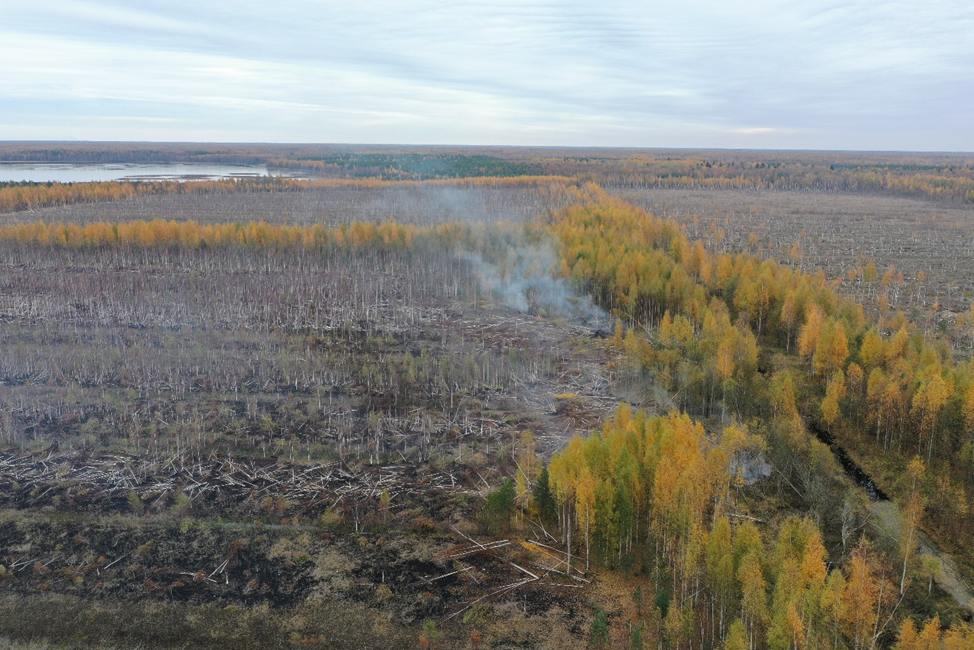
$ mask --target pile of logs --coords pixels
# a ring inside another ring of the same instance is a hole
[[[437,554],[438,559],[454,561],[455,570],[439,576],[424,579],[430,585],[441,579],[471,571],[475,566],[465,563],[475,559],[482,561],[477,572],[486,577],[481,594],[470,598],[459,607],[444,617],[443,622],[457,617],[478,604],[509,594],[528,585],[576,589],[590,583],[584,571],[569,563],[570,556],[566,551],[536,540],[518,542],[507,539],[486,541],[478,541],[455,529],[453,530],[466,541]],[[526,561],[516,556],[518,552],[529,557]],[[512,573],[516,578],[511,580]]]
[[[315,503],[333,507],[346,499],[377,499],[384,491],[393,500],[406,491],[477,492],[481,489],[464,485],[462,477],[432,466],[390,465],[366,465],[354,468],[339,462],[305,465],[279,462],[275,459],[215,457],[188,459],[180,455],[164,458],[148,456],[89,455],[78,450],[41,456],[0,454],[0,503],[23,500],[33,506],[50,503],[52,498],[82,500],[87,503],[124,501],[134,493],[148,505],[159,500],[163,502],[180,492],[193,503],[225,497],[237,502],[260,501],[268,497],[305,505]]]

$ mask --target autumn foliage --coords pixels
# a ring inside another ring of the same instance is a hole
[[[366,178],[360,179],[327,179],[307,180],[270,177],[183,182],[173,181],[116,181],[73,183],[33,183],[0,183],[0,213],[26,211],[72,204],[131,199],[145,196],[174,194],[187,195],[296,191],[327,188],[346,188],[368,190],[396,187],[440,186],[461,188],[484,187],[558,187],[569,183],[569,179],[557,176],[521,176],[517,177],[483,177],[418,181],[395,181]]]
[[[794,450],[808,446],[805,420],[872,447],[904,465],[913,457],[938,469],[901,487],[913,526],[905,534],[909,541],[923,508],[920,493],[926,494],[930,523],[947,531],[960,549],[974,541],[964,526],[974,485],[974,396],[974,364],[955,362],[949,350],[902,319],[869,322],[862,305],[839,295],[823,274],[813,275],[745,254],[712,254],[699,241],[691,242],[676,224],[609,198],[590,186],[590,202],[564,209],[547,220],[559,239],[571,282],[621,318],[612,342],[637,370],[653,375],[689,414],[762,418],[772,431],[784,431],[774,443]],[[666,570],[656,575],[658,588],[672,595],[662,628],[673,647],[724,642],[731,646],[741,632],[747,647],[813,647],[839,638],[852,648],[874,648],[892,620],[912,553],[908,543],[899,566],[865,542],[854,548],[841,569],[825,570],[826,553],[816,526],[809,521],[788,523],[771,545],[749,521],[726,521],[734,509],[735,459],[743,448],[763,447],[764,442],[731,425],[717,438],[683,414],[653,419],[621,408],[614,421],[587,441],[576,440],[552,460],[550,471],[560,506],[560,520],[600,564],[619,565],[633,549],[647,549]],[[722,560],[739,541],[747,547]],[[951,631],[950,639],[963,639],[965,633]]]
[[[904,591],[912,549],[903,548],[901,562],[891,560],[867,542],[852,539],[839,566],[831,566],[818,524],[809,517],[791,517],[765,533],[745,511],[740,497],[757,460],[774,445],[790,445],[811,457],[822,451],[807,442],[806,422],[863,445],[904,466],[914,459],[931,470],[891,489],[908,499],[913,529],[925,520],[968,549],[974,540],[967,524],[974,484],[974,363],[956,363],[949,350],[902,319],[868,319],[862,305],[839,295],[822,272],[814,275],[744,253],[714,254],[675,224],[606,196],[597,186],[551,188],[551,192],[573,192],[578,204],[545,216],[539,224],[497,226],[554,242],[561,256],[559,274],[620,320],[610,343],[634,374],[650,376],[673,397],[675,408],[668,416],[651,416],[622,404],[600,432],[586,439],[574,438],[543,470],[525,462],[506,489],[490,530],[506,529],[509,511],[539,510],[542,519],[554,519],[568,549],[583,548],[578,564],[644,570],[654,578],[659,599],[660,633],[670,647],[828,647],[872,648],[892,630],[899,595]],[[0,226],[0,242],[10,246],[67,247],[170,247],[201,250],[245,247],[316,250],[335,247],[410,250],[427,246],[451,252],[467,241],[491,242],[483,227],[461,224],[424,227],[392,222],[302,226],[261,222],[218,224],[158,220],[87,224],[28,222]],[[897,647],[963,648],[972,639],[964,629],[917,628],[903,622]],[[776,438],[771,440],[740,423],[760,422]],[[699,420],[716,417],[721,425],[708,433]],[[119,184],[118,195],[142,190]],[[477,178],[476,183],[511,182]]]
[[[597,563],[612,567],[632,566],[634,560],[655,578],[657,592],[669,597],[660,611],[666,647],[718,647],[742,634],[747,647],[831,647],[839,638],[852,648],[874,648],[897,604],[896,569],[866,541],[859,543],[842,566],[829,569],[827,553],[818,527],[811,519],[792,517],[779,524],[776,535],[769,540],[751,517],[738,515],[746,463],[766,442],[740,426],[727,426],[719,436],[711,436],[685,413],[652,418],[623,404],[599,433],[586,439],[576,438],[550,461],[550,470],[565,538],[571,528]]]
[[[568,275],[576,288],[594,295],[601,305],[621,316],[631,331],[625,347],[631,359],[676,395],[682,408],[704,416],[727,409],[743,418],[769,414],[770,377],[758,367],[771,361],[773,354],[797,353],[804,391],[797,403],[806,418],[877,449],[904,467],[916,455],[936,469],[937,485],[926,484],[933,523],[964,547],[973,541],[965,525],[974,488],[974,362],[956,363],[948,347],[911,326],[903,317],[868,320],[862,305],[839,295],[821,272],[814,275],[746,254],[713,254],[699,241],[691,242],[676,224],[607,197],[589,185],[590,202],[566,208],[548,220],[561,242]]]

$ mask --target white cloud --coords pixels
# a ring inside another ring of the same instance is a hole
[[[126,138],[188,140],[210,132],[217,139],[291,141],[621,145],[904,149],[974,149],[974,130],[965,114],[974,96],[974,9],[966,2],[904,3],[759,0],[743,3],[690,0],[680,3],[548,1],[441,2],[432,0],[351,2],[199,2],[147,0],[136,5],[120,0],[37,0],[5,7],[0,36],[0,60],[18,62],[0,70],[0,138],[53,136],[69,116],[121,116],[127,118]],[[84,138],[96,138],[92,119],[73,127]]]

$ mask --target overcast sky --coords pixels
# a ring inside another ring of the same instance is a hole
[[[927,0],[923,2],[790,0],[546,1],[527,0],[478,2],[346,0],[342,2],[220,0],[166,1],[0,0],[0,139],[38,139],[544,145],[974,151],[974,2]]]

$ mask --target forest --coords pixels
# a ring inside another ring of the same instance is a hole
[[[0,162],[99,163],[166,162],[218,162],[252,164],[307,171],[320,178],[345,179],[420,180],[468,178],[514,178],[526,176],[563,176],[582,182],[594,182],[605,188],[664,188],[769,190],[795,192],[844,192],[922,197],[947,202],[974,203],[974,158],[967,154],[928,154],[670,150],[538,148],[524,147],[426,147],[311,145],[173,145],[41,143],[0,143]]]
[[[974,504],[974,286],[966,275],[973,243],[974,161],[959,156],[754,152],[256,146],[5,145],[0,159],[55,162],[156,160],[260,162],[318,172],[311,180],[6,184],[0,191],[0,639],[12,647],[270,647],[807,649],[974,648],[974,535],[968,526]]]

